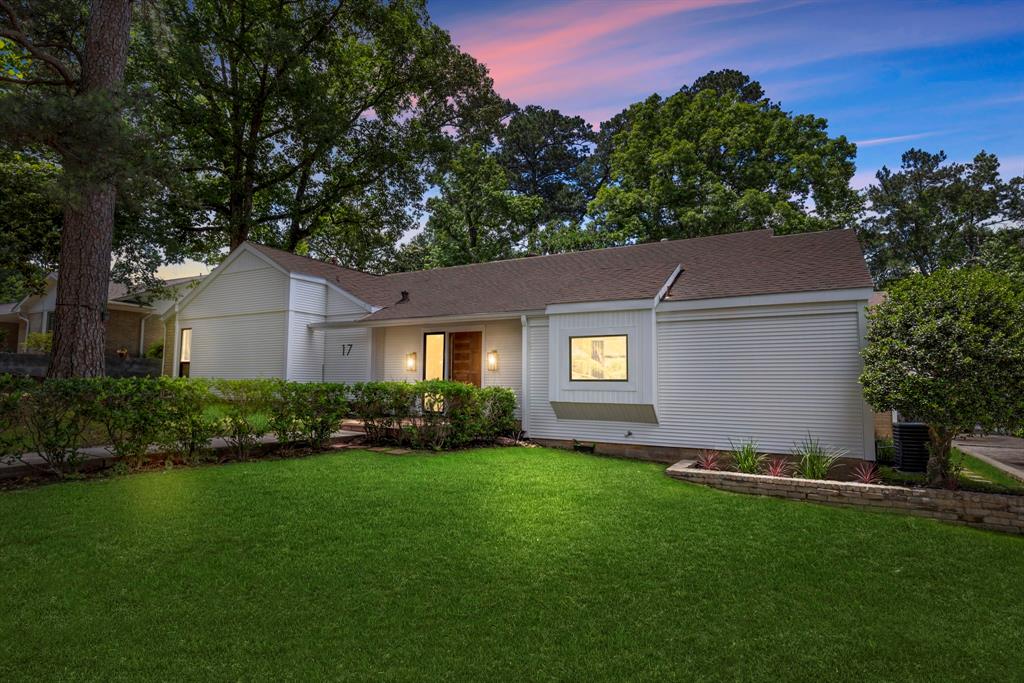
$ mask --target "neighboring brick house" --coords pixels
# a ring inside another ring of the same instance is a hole
[[[107,307],[106,352],[111,355],[124,351],[130,357],[142,356],[154,344],[164,340],[165,328],[160,316],[172,306],[175,300],[185,294],[198,277],[169,280],[164,283],[173,290],[174,296],[154,300],[146,296],[147,292],[130,292],[124,285],[112,282],[109,287]],[[44,293],[29,296],[18,302],[0,304],[0,330],[7,332],[0,344],[0,352],[15,352],[23,349],[28,334],[38,332],[51,332],[54,327],[57,277],[56,273],[49,275]]]

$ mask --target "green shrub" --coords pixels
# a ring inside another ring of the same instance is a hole
[[[875,448],[876,460],[880,465],[890,465],[894,463],[895,459],[895,446],[892,438],[882,438],[876,440]]]
[[[481,432],[479,438],[484,441],[493,441],[499,437],[511,434],[516,430],[515,410],[517,405],[515,392],[505,387],[484,387],[477,392],[481,402],[482,416]]]
[[[366,436],[369,441],[377,443],[400,443],[403,438],[402,423],[412,416],[415,393],[413,384],[401,382],[367,382],[354,385],[351,392],[351,408],[354,415],[363,421]]]
[[[34,381],[28,378],[9,375],[0,375],[0,462],[5,462],[27,450],[25,433],[20,424],[21,409],[20,405],[26,392],[32,389]]]
[[[796,476],[807,479],[825,479],[838,460],[845,455],[844,451],[823,447],[819,440],[812,438],[809,433],[806,438],[794,446],[794,454],[800,457],[795,469]]]
[[[63,477],[76,471],[82,460],[80,452],[85,432],[97,413],[96,403],[93,399],[97,381],[88,379],[49,379],[26,387],[18,401],[16,416],[18,427],[23,433],[23,446],[38,455],[44,462],[43,467],[24,459],[17,453],[14,458],[29,466]]]
[[[334,383],[304,383],[279,381],[274,383],[272,390],[270,416],[271,428],[284,448],[301,442],[312,448],[323,448],[327,446],[333,433],[339,429],[348,409],[347,390],[345,385]]]
[[[152,359],[160,359],[163,357],[164,343],[161,339],[152,343],[145,351],[145,357]]]
[[[247,458],[259,444],[262,437],[271,431],[271,421],[274,392],[278,380],[251,379],[247,380],[221,380],[212,380],[213,391],[220,399],[212,415],[220,414],[223,434],[239,458]]]
[[[197,463],[210,453],[210,440],[221,435],[222,417],[213,404],[215,398],[207,381],[199,379],[161,377],[160,381],[162,385],[165,404],[162,411],[164,419],[155,440],[163,450],[189,464]]]
[[[351,407],[353,415],[363,420],[368,440],[372,442],[397,444],[414,448],[435,450],[462,447],[476,443],[492,441],[498,436],[509,433],[514,429],[515,393],[508,389],[495,387],[479,388],[464,383],[440,380],[429,380],[416,383],[372,382],[355,385],[351,393]]]
[[[414,448],[436,450],[448,447],[461,447],[474,441],[479,433],[482,420],[482,407],[477,388],[465,383],[440,380],[426,380],[413,385],[415,400],[409,421],[402,430],[406,443]]]
[[[111,454],[122,459],[127,467],[139,467],[145,462],[149,446],[156,442],[167,420],[165,413],[168,403],[166,385],[157,378],[146,377],[122,378],[101,378],[90,380],[94,390],[95,418],[104,427]]]
[[[50,354],[52,347],[52,333],[48,332],[34,332],[26,335],[26,339],[24,344],[26,353],[35,353]]]
[[[737,471],[742,473],[755,474],[759,473],[766,456],[759,452],[757,442],[753,441],[744,441],[739,446],[733,445],[733,453],[734,463]]]

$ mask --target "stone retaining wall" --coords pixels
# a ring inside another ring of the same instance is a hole
[[[984,529],[1020,534],[1024,534],[1024,496],[863,484],[852,482],[813,480],[695,469],[690,461],[681,461],[667,468],[666,474],[677,479],[735,492],[817,502],[831,505],[872,508],[938,519]]]

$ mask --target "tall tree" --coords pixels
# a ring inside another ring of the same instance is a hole
[[[432,268],[490,261],[514,257],[522,252],[526,239],[544,208],[542,198],[517,194],[510,188],[508,179],[495,157],[489,154],[478,144],[463,146],[446,171],[434,179],[440,194],[427,200],[430,217],[423,232],[416,236],[402,251],[398,264],[404,269]]]
[[[374,267],[364,260],[381,250],[356,248],[364,241],[390,246],[414,223],[426,185],[423,174],[448,152],[451,138],[493,129],[507,106],[495,95],[484,67],[455,47],[446,32],[430,22],[422,0],[294,0],[164,0],[140,30],[134,79],[148,103],[146,125],[165,141],[167,150],[184,171],[182,184],[170,193],[173,204],[167,225],[199,239],[199,256],[255,238],[290,250],[327,247],[348,266]]]
[[[519,194],[537,197],[543,201],[543,207],[538,217],[539,223],[579,221],[584,217],[588,200],[586,183],[580,174],[591,152],[595,136],[590,126],[582,117],[562,115],[559,111],[530,105],[513,113],[504,129],[499,133],[497,159],[506,172],[512,190]]]
[[[43,289],[46,275],[56,269],[63,212],[59,191],[60,170],[57,165],[39,156],[0,148],[0,232],[3,236],[3,247],[0,251],[0,301],[13,301]]]
[[[598,243],[613,244],[708,235],[769,227],[783,233],[839,228],[851,225],[861,205],[858,196],[848,185],[854,171],[855,146],[843,137],[828,137],[826,120],[809,115],[792,115],[764,98],[759,85],[738,72],[713,72],[666,99],[655,95],[622,113],[608,156],[608,178],[589,207],[594,220],[590,228],[599,238]]]
[[[982,151],[967,163],[949,162],[943,151],[934,154],[918,149],[910,149],[902,155],[900,170],[894,171],[884,166],[876,175],[876,183],[867,188],[868,213],[859,226],[859,232],[873,274],[879,284],[886,284],[915,272],[927,275],[943,267],[954,267],[979,262],[984,244],[996,229],[1014,222],[1014,203],[1021,203],[1020,178],[1008,183],[1001,181],[997,156]]]
[[[0,74],[0,80],[18,90],[0,95],[0,129],[9,140],[47,144],[59,155],[69,194],[64,209],[59,257],[61,275],[57,287],[55,332],[48,376],[57,377],[102,375],[104,371],[104,322],[113,235],[117,177],[124,144],[121,109],[123,78],[127,60],[132,0],[92,0],[87,4],[70,0],[0,0],[0,36],[15,44],[27,61],[24,72]]]

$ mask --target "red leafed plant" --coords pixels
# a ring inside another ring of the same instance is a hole
[[[769,460],[765,466],[765,474],[775,477],[783,477],[788,476],[790,469],[790,465],[785,458],[776,457]]]
[[[705,449],[699,453],[696,460],[696,464],[699,469],[712,470],[720,470],[721,453],[717,450]]]
[[[853,474],[854,480],[860,483],[867,484],[879,484],[881,480],[878,469],[875,463],[867,462],[862,462],[854,469]]]

